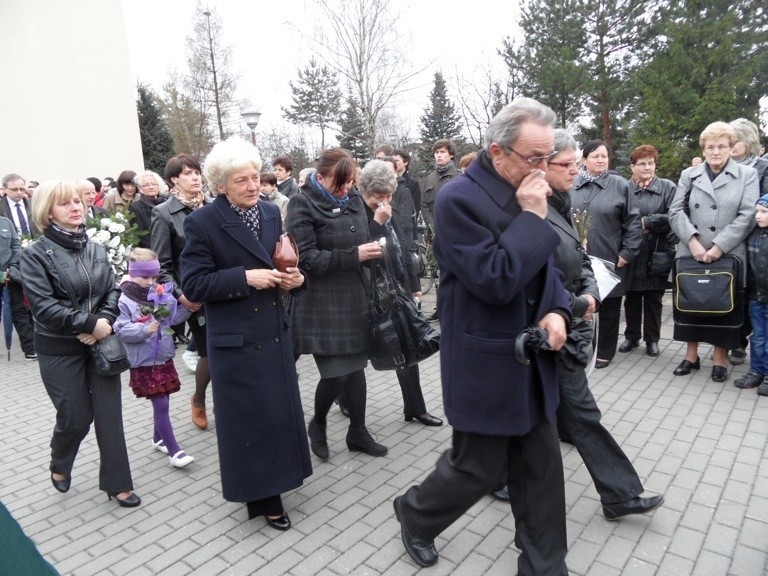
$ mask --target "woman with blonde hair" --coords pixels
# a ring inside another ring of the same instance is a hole
[[[755,224],[755,204],[759,196],[756,170],[737,163],[731,156],[731,151],[737,139],[732,126],[724,122],[715,122],[706,127],[699,139],[705,161],[701,165],[684,170],[680,177],[675,195],[669,210],[670,226],[679,239],[677,256],[693,256],[698,262],[709,263],[717,261],[727,253],[741,258],[743,276],[740,287],[742,291],[746,278],[746,253],[745,240]],[[673,339],[687,343],[685,357],[673,373],[677,376],[682,376],[700,368],[698,342],[706,342],[714,346],[712,380],[721,384],[727,380],[726,350],[740,348],[740,328],[732,327],[734,322],[743,317],[743,310],[735,310],[726,316],[706,319],[707,326],[699,326],[701,320],[680,314],[682,323],[675,322]]]
[[[84,225],[85,201],[72,182],[50,181],[40,185],[32,200],[32,217],[44,234],[23,251],[21,261],[23,283],[35,322],[35,342],[43,384],[56,410],[56,421],[51,442],[51,480],[56,491],[66,492],[70,489],[72,469],[81,443],[94,422],[100,457],[99,487],[123,507],[136,507],[141,499],[134,493],[123,428],[121,401],[121,379],[119,375],[101,376],[92,367],[90,347],[110,335],[118,312],[119,291],[104,248],[88,239]]]

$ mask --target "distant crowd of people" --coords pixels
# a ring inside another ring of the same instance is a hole
[[[326,421],[335,402],[350,421],[344,440],[348,449],[379,458],[389,452],[366,425],[370,265],[386,257],[393,264],[395,277],[415,302],[422,298],[414,257],[420,217],[432,233],[440,280],[437,305],[429,319],[440,322],[443,405],[453,432],[452,443],[423,482],[393,500],[406,553],[421,567],[438,562],[435,538],[487,493],[510,502],[515,519],[519,574],[566,574],[565,492],[558,439],[575,444],[593,480],[607,520],[648,512],[663,504],[664,495],[646,490],[629,459],[605,427],[586,378],[594,339],[596,369],[609,367],[617,351],[628,354],[643,342],[648,356],[659,357],[663,296],[672,276],[650,272],[655,253],[675,254],[709,264],[730,253],[744,261],[737,311],[705,325],[677,315],[673,339],[687,343],[685,356],[673,374],[683,377],[700,368],[699,342],[714,345],[711,380],[727,381],[729,364],[744,363],[749,349],[750,370],[734,384],[768,396],[768,162],[761,155],[758,127],[747,119],[712,123],[699,136],[703,159],[681,173],[678,183],[656,176],[658,151],[648,144],[631,151],[629,179],[611,170],[611,146],[593,140],[580,149],[566,130],[555,129],[555,113],[534,99],[519,98],[501,110],[486,129],[484,149],[455,161],[456,143],[446,139],[433,144],[434,169],[421,180],[409,173],[410,155],[404,150],[382,145],[362,168],[345,149],[328,148],[295,180],[293,158],[279,155],[266,172],[256,147],[235,137],[216,144],[203,162],[184,152],[168,160],[163,173],[124,171],[116,178],[30,183],[16,173],[3,177],[0,204],[0,270],[10,298],[13,321],[25,358],[39,362],[41,380],[56,410],[49,469],[53,488],[67,493],[79,447],[93,422],[100,452],[99,488],[123,507],[138,507],[123,430],[120,375],[103,375],[93,368],[91,353],[113,333],[125,345],[130,365],[129,385],[135,396],[150,400],[154,420],[150,448],[168,456],[170,467],[185,468],[195,460],[176,440],[169,413],[169,398],[182,387],[174,361],[177,346],[195,374],[195,390],[189,397],[192,422],[201,430],[208,429],[207,388],[212,383],[223,497],[246,505],[248,518],[261,516],[276,530],[292,527],[280,495],[299,487],[312,472],[312,455],[324,462],[337,450]],[[116,279],[103,247],[88,238],[85,221],[119,211],[126,213],[143,236],[129,255],[125,275]],[[397,370],[405,421],[440,427],[444,421],[427,410],[417,364]],[[304,415],[295,364],[301,354],[312,354],[319,373],[311,415]],[[285,230],[296,240],[298,265],[277,269],[272,253]],[[607,294],[600,292],[591,257],[600,258],[621,280]],[[542,351],[524,362],[515,356],[519,335],[539,334]],[[622,302],[626,321],[623,343],[618,344]],[[574,214],[584,223],[577,231]]]

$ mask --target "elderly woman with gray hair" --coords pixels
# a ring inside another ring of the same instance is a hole
[[[276,270],[271,256],[282,230],[279,209],[273,204],[259,201],[261,158],[254,147],[240,139],[231,138],[214,146],[205,161],[205,176],[210,187],[219,193],[213,203],[193,212],[184,220],[185,246],[181,255],[183,291],[194,301],[205,302],[208,352],[217,420],[216,426],[223,493],[225,500],[247,503],[249,519],[264,515],[269,525],[278,530],[288,530],[292,525],[282,505],[281,493],[297,488],[312,472],[290,332],[290,321],[280,296],[281,289],[297,296],[304,287],[304,274],[296,267],[289,267],[283,272]]]
[[[761,147],[759,129],[752,121],[742,118],[729,122],[735,133],[736,141],[731,150],[731,158],[739,164],[754,168],[757,173],[757,180],[760,196],[768,194],[768,160],[760,156]],[[749,314],[744,313],[744,322],[740,331],[740,346],[729,351],[728,358],[731,364],[738,365],[744,363],[746,356],[746,348],[748,344],[748,338],[752,331],[752,327]]]
[[[691,256],[699,262],[708,263],[715,262],[727,254],[735,255],[745,262],[746,254],[745,240],[755,225],[755,204],[759,196],[756,171],[739,163],[731,157],[731,151],[738,141],[733,127],[726,122],[714,122],[705,128],[699,139],[705,160],[701,165],[684,170],[681,174],[675,195],[669,210],[669,220],[672,230],[679,239],[677,256]],[[733,327],[744,315],[743,310],[737,310],[714,320],[689,317],[680,313],[681,321],[675,323],[673,339],[687,343],[685,358],[672,373],[677,376],[684,376],[701,367],[698,351],[699,342],[711,343],[714,348],[711,379],[722,384],[727,380],[726,351],[738,348],[741,338],[740,328]],[[746,278],[744,273],[742,288]]]
[[[373,240],[386,239],[387,256],[393,264],[393,269],[397,279],[414,298],[421,298],[420,287],[413,260],[407,248],[408,244],[401,225],[392,214],[392,199],[398,185],[396,173],[392,164],[382,160],[370,160],[360,173],[359,188],[362,195],[369,224],[370,235]],[[403,396],[405,421],[412,422],[414,419],[427,426],[439,426],[443,424],[442,420],[431,415],[427,411],[421,388],[418,364],[395,371]]]
[[[139,246],[145,248],[151,248],[151,238],[150,233],[151,217],[152,209],[167,199],[166,195],[168,191],[168,187],[159,175],[155,171],[147,170],[138,174],[133,180],[138,188],[139,195],[137,200],[128,205],[128,211],[134,215],[134,221],[138,229],[147,233],[140,238]]]

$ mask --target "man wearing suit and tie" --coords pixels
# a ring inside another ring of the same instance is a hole
[[[2,180],[2,186],[5,196],[0,202],[0,215],[9,219],[14,225],[20,236],[35,237],[39,235],[39,230],[30,218],[30,201],[27,196],[25,179],[16,174],[8,174]],[[10,294],[11,312],[14,326],[18,335],[21,347],[27,360],[35,360],[37,356],[34,344],[32,320],[28,308],[24,306],[24,299],[21,278],[11,276],[8,280],[8,286]]]

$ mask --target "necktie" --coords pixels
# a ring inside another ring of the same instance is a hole
[[[16,203],[16,210],[19,223],[22,234],[29,234],[30,232],[24,212],[21,207],[21,203]]]

